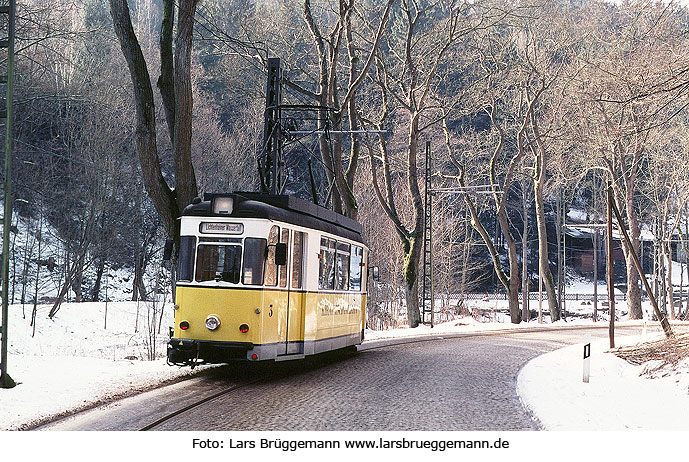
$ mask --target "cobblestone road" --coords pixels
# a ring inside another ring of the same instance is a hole
[[[516,379],[519,369],[534,356],[570,344],[583,342],[585,333],[593,333],[593,338],[606,336],[604,329],[563,331],[467,337],[385,347],[362,351],[356,356],[324,364],[303,364],[299,372],[261,384],[241,389],[181,415],[157,428],[161,430],[461,430],[534,430],[538,428],[523,408],[516,393]]]

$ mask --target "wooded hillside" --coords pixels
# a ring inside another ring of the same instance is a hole
[[[132,299],[150,295],[142,274],[156,261],[166,235],[174,234],[174,219],[193,193],[259,189],[258,167],[261,163],[267,58],[280,56],[284,70],[284,103],[320,106],[315,128],[295,117],[292,129],[319,129],[317,134],[287,142],[287,192],[311,200],[310,164],[319,202],[362,222],[371,250],[370,264],[380,266],[383,282],[372,289],[369,315],[384,325],[392,321],[390,303],[405,300],[410,326],[418,324],[423,240],[424,144],[432,142],[434,187],[464,187],[468,194],[437,194],[433,200],[435,287],[438,294],[506,291],[513,323],[523,320],[518,293],[536,288],[541,272],[552,321],[560,316],[555,270],[562,212],[570,207],[585,211],[590,222],[604,223],[606,181],[612,181],[617,207],[622,211],[637,253],[643,230],[655,230],[656,252],[671,270],[673,261],[685,260],[689,189],[689,12],[680,2],[569,0],[551,2],[415,0],[198,0],[77,1],[33,0],[18,4],[14,182],[16,228],[11,263],[11,302],[28,301],[38,293],[36,281],[49,276],[60,281],[54,299],[99,300],[105,268],[132,268]],[[641,290],[629,247],[625,244],[627,303],[631,318],[641,318]],[[139,100],[125,43],[140,48],[139,70],[149,75],[150,99]],[[157,156],[158,183],[167,198],[152,200],[142,152]],[[687,314],[673,299],[672,272],[665,276],[668,317]],[[40,247],[48,223],[60,246]],[[124,41],[121,27],[129,16],[133,33]],[[475,194],[476,188],[488,185],[494,194]],[[181,202],[166,215],[164,201]],[[188,154],[193,170],[179,162]],[[377,133],[337,134],[362,129]],[[193,39],[186,50],[185,29]],[[182,93],[185,68],[190,79]],[[142,145],[144,125],[149,142]]]

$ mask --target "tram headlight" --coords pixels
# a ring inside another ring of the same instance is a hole
[[[213,198],[212,205],[212,210],[214,214],[231,215],[233,211],[233,197],[217,196]]]
[[[216,330],[220,325],[220,321],[218,317],[214,315],[209,315],[206,320],[205,323],[206,327],[210,330]]]

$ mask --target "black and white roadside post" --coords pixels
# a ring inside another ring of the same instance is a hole
[[[583,383],[589,383],[590,373],[590,366],[591,344],[591,337],[590,333],[585,335],[585,340],[583,356]]]

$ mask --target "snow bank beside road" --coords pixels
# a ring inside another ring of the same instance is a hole
[[[168,337],[168,328],[173,318],[171,305],[166,305],[163,310],[160,334],[157,333],[162,303],[142,302],[108,302],[106,317],[106,303],[64,303],[52,321],[46,317],[52,305],[38,305],[35,336],[30,325],[32,305],[10,305],[9,346],[8,372],[18,384],[14,389],[0,389],[0,429],[15,428],[72,410],[89,407],[169,381],[191,373],[190,369],[167,366],[164,359]],[[142,360],[154,354],[157,359],[153,361]]]
[[[589,384],[582,381],[583,355],[583,345],[574,345],[539,356],[525,365],[518,377],[518,392],[522,401],[546,430],[585,430],[589,431],[612,430],[652,430],[656,431],[689,430],[689,420],[686,415],[689,408],[689,375],[686,371],[653,379],[639,377],[645,366],[634,366],[610,353],[604,353],[608,348],[608,339],[591,343],[591,372]],[[617,344],[630,344],[638,341],[639,337],[620,337]]]
[[[189,368],[169,367],[164,360],[148,361],[109,360],[81,357],[57,356],[21,356],[12,363],[11,374],[19,384],[14,388],[0,390],[0,429],[16,429],[74,410],[92,407],[157,386],[165,382],[194,373]]]

